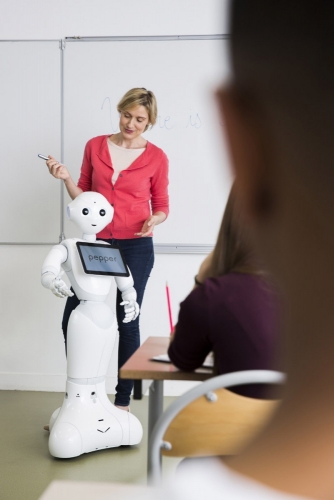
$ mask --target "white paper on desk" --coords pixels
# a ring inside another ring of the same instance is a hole
[[[214,362],[213,353],[211,352],[206,358],[203,363],[202,366],[203,367],[209,368],[213,368],[214,364]],[[158,355],[151,358],[151,360],[156,361],[168,363],[171,363],[171,361],[168,355],[169,354],[160,354],[162,355]]]

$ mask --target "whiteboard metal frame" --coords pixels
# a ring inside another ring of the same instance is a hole
[[[126,41],[173,41],[196,40],[211,40],[230,39],[231,35],[229,34],[213,34],[211,35],[167,35],[145,36],[116,36],[94,37],[77,36],[69,37],[65,37],[65,42],[80,42],[109,41],[113,42]]]
[[[214,249],[214,245],[192,244],[154,244],[154,250],[156,254],[208,254]]]
[[[58,37],[57,39],[13,39],[15,40],[9,39],[0,39],[0,43],[3,42],[8,42],[12,43],[21,42],[59,42],[59,41]]]
[[[61,91],[60,100],[60,107],[61,105],[60,114],[61,119],[60,128],[60,142],[61,140],[60,149],[60,159],[61,163],[64,163],[64,132],[65,128],[64,115],[64,108],[65,110],[64,101],[65,90],[64,85],[65,85],[64,70],[64,52],[66,47],[64,38],[59,41],[60,57],[60,76],[61,80],[60,85],[60,93]],[[60,187],[60,228],[59,243],[65,239],[64,228],[64,184],[61,180]]]
[[[64,69],[65,63],[65,51],[67,43],[94,42],[107,41],[111,42],[144,41],[175,41],[196,40],[200,41],[205,40],[226,40],[230,39],[230,34],[213,34],[209,35],[168,35],[146,36],[114,36],[96,37],[78,36],[66,37],[61,39],[17,40],[0,40],[0,42],[59,42],[60,58],[60,76],[61,80],[60,84],[61,94],[60,99],[61,107],[60,114],[61,118],[60,129],[60,136],[61,140],[60,149],[60,162],[65,163],[64,154],[65,141],[64,134],[64,124],[65,120],[64,111],[65,81],[65,73]],[[154,249],[157,254],[208,254],[214,247],[213,245],[191,244],[169,244],[155,244]],[[59,242],[65,239],[64,228],[64,183],[61,181],[60,190],[60,229]],[[50,246],[58,243],[37,242],[39,243],[25,242],[0,242],[0,246],[41,246],[39,245]]]
[[[214,245],[186,244],[154,244],[154,250],[155,254],[203,254],[207,255],[214,249]],[[51,242],[47,243],[41,242],[0,242],[0,246],[53,246],[58,244],[58,242]]]

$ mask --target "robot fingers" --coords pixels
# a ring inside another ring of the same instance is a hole
[[[57,279],[53,281],[52,292],[58,297],[63,298],[74,295],[70,289],[69,289],[64,281],[59,279]]]
[[[134,320],[138,317],[139,313],[139,305],[134,301],[124,301],[119,305],[124,305],[125,317],[123,321],[125,323],[127,323]]]
[[[133,318],[134,321],[138,316],[140,311],[140,308],[137,302],[136,301],[134,305],[135,307],[135,316]]]
[[[64,297],[70,297],[74,295],[74,293],[70,290],[65,282],[61,280],[57,281],[57,283],[56,287],[57,287],[59,292],[63,294]]]
[[[57,290],[58,289],[52,289],[52,293],[56,296],[60,298],[65,298],[65,296],[62,292]]]
[[[62,294],[63,293],[65,297],[70,297],[74,296],[74,293],[68,288],[64,289],[66,290],[62,290]]]
[[[119,305],[123,305],[124,307],[125,317],[123,320],[124,323],[128,323],[128,322],[132,321],[134,314],[134,309],[130,301],[124,301]]]

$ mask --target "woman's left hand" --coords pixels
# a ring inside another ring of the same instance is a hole
[[[151,215],[144,223],[142,227],[141,232],[134,234],[137,236],[145,237],[150,236],[150,235],[153,231],[155,226],[158,222],[158,216],[154,215]]]

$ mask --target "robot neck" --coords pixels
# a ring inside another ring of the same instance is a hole
[[[82,236],[82,239],[92,243],[96,242],[96,236],[95,234],[91,235],[88,235],[84,233]]]

